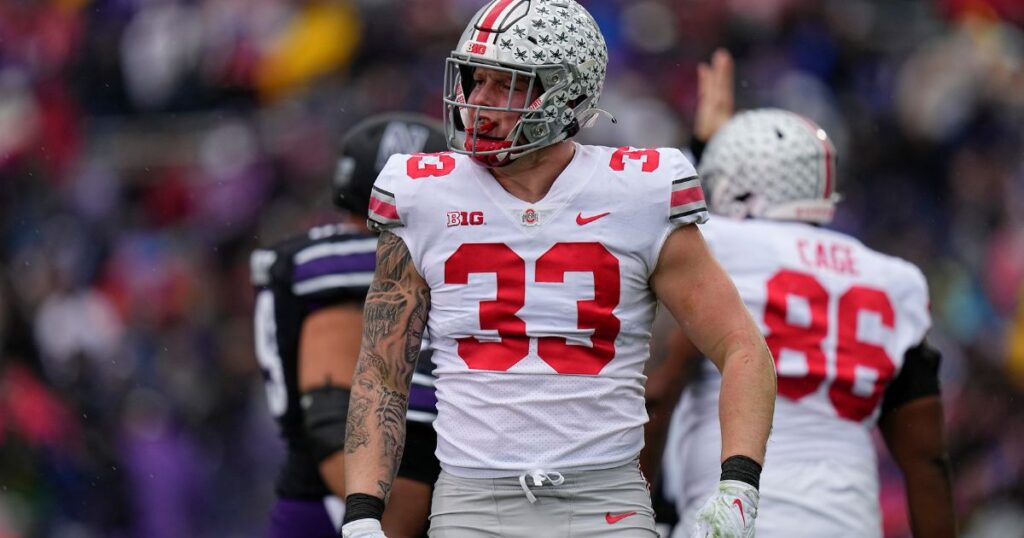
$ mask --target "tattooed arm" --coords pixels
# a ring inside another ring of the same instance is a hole
[[[376,270],[364,307],[364,325],[360,352],[353,381],[347,424],[346,453],[346,490],[348,494],[365,494],[387,500],[401,459],[405,438],[405,421],[409,388],[419,353],[421,339],[430,305],[429,287],[415,269],[404,241],[392,233],[384,232],[379,238]]]

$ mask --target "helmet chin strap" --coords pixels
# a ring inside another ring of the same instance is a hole
[[[474,128],[465,127],[463,147],[475,161],[487,167],[500,167],[508,164],[511,160],[508,152],[480,154],[478,152],[490,152],[508,148],[513,145],[513,135],[519,132],[518,123],[504,140],[489,138],[481,138]],[[473,124],[476,128],[480,124],[479,119],[475,122],[470,121],[471,116],[468,110],[464,108],[459,111],[462,118],[463,124],[467,126]]]
[[[833,194],[827,198],[797,200],[781,203],[770,203],[761,196],[751,193],[742,199],[728,199],[731,185],[730,181],[724,178],[716,182],[711,194],[711,205],[714,212],[734,219],[755,218],[773,220],[796,221],[824,224],[831,222],[835,212],[835,205],[840,199],[839,194]]]
[[[467,151],[475,153],[501,150],[513,147],[515,139],[522,136],[522,119],[513,128],[507,137],[503,140],[491,139],[481,139],[474,134],[467,132],[464,147]],[[511,151],[481,155],[471,153],[471,157],[479,163],[490,168],[496,168],[506,166],[521,157],[546,146],[541,146],[527,150]],[[566,134],[562,133],[548,146],[566,139]]]
[[[512,141],[507,138],[503,140],[487,139],[481,139],[476,135],[467,135],[464,145],[464,148],[471,153],[471,157],[479,163],[489,167],[500,167],[509,164],[512,160],[509,152],[504,152],[493,154],[480,154],[477,152],[489,152],[508,148],[512,146]]]
[[[799,200],[764,208],[757,217],[775,220],[792,220],[824,224],[832,221],[835,211],[834,201],[830,199],[816,199],[814,200]]]

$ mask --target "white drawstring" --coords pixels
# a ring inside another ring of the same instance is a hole
[[[536,497],[532,492],[526,480],[528,476],[532,479],[534,487],[539,487],[543,485],[545,481],[554,486],[558,486],[565,482],[562,473],[552,471],[548,472],[540,469],[524,473],[519,476],[519,482],[527,498],[531,504],[536,502]]]

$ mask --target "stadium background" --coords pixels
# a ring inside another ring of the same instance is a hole
[[[333,218],[325,188],[340,131],[371,113],[401,109],[439,115],[442,62],[480,0],[2,0],[0,15],[0,537],[252,537],[261,534],[281,451],[265,402],[253,352],[247,262],[250,249]],[[777,105],[811,116],[832,134],[840,151],[842,204],[835,227],[922,266],[932,284],[933,340],[946,354],[942,372],[958,514],[966,537],[1024,537],[1024,23],[1024,4],[1014,0],[593,0],[586,3],[606,33],[611,58],[603,105],[621,120],[589,133],[584,140],[610,145],[686,145],[695,105],[695,66],[721,44],[738,59],[738,106]],[[887,536],[908,536],[899,473],[888,461],[881,468]]]

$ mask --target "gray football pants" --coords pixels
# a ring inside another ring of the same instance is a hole
[[[430,538],[474,538],[478,537],[525,538],[568,538],[587,537],[658,538],[648,486],[635,461],[629,464],[609,469],[564,473],[564,481],[546,480],[538,487],[531,476],[490,479],[473,479],[456,477],[442,471],[434,489],[429,534]]]

